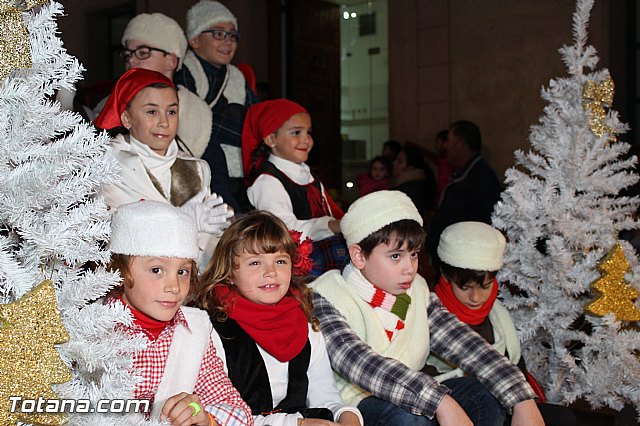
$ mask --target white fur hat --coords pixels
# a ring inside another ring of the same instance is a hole
[[[197,227],[193,218],[178,208],[163,202],[146,200],[121,205],[112,216],[111,227],[110,250],[114,253],[136,256],[167,257],[189,259],[195,259],[199,253],[197,242]]]
[[[437,253],[442,262],[455,267],[480,271],[497,271],[502,267],[506,241],[502,233],[491,226],[481,222],[460,222],[449,226],[443,231],[440,237]]]
[[[125,29],[121,42],[124,47],[127,40],[139,40],[147,44],[151,47],[158,48],[174,54],[179,58],[178,69],[180,69],[187,47],[187,41],[183,31],[179,24],[171,18],[161,13],[141,13],[130,20]]]
[[[190,40],[198,35],[203,31],[208,29],[214,25],[220,23],[231,22],[238,31],[237,19],[224,5],[216,1],[206,0],[201,0],[193,6],[187,11],[186,20],[186,36]]]
[[[370,235],[388,225],[395,222],[406,219],[413,220],[422,225],[423,221],[422,217],[409,197],[401,191],[390,191],[384,190],[374,192],[357,199],[350,207],[340,222],[340,226],[342,233],[346,240],[348,246],[359,243]]]

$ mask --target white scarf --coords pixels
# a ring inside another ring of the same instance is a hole
[[[171,173],[170,169],[174,163],[178,155],[178,147],[175,138],[170,144],[165,155],[163,156],[155,152],[147,145],[130,136],[130,142],[132,147],[137,153],[146,168],[160,184],[166,198],[169,199],[171,195]]]

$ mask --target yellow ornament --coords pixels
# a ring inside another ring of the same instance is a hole
[[[598,266],[598,270],[604,274],[592,284],[592,287],[601,294],[597,299],[586,307],[586,311],[597,316],[603,316],[610,313],[614,313],[618,321],[640,321],[640,312],[635,306],[633,302],[639,295],[638,291],[627,283],[625,279],[625,274],[630,268],[628,262],[620,244],[616,244],[605,258]]]
[[[20,68],[30,68],[32,64],[29,35],[21,12],[27,11],[44,4],[49,0],[0,0],[0,81],[5,79],[12,70]]]
[[[609,138],[609,142],[614,142],[618,139],[614,136],[615,130],[607,126],[604,122],[606,115],[606,109],[612,106],[615,85],[610,76],[599,84],[589,79],[584,85],[583,90],[583,108],[589,112],[589,127],[596,136],[600,137],[606,133],[610,134]]]
[[[54,345],[68,341],[69,337],[60,318],[52,281],[45,280],[19,300],[13,303],[0,306],[0,425],[14,425],[19,421],[41,425],[63,425],[66,421],[67,415],[55,412],[51,408],[57,400],[57,396],[51,388],[51,384],[68,382],[72,378],[69,370],[62,360]],[[48,412],[36,413],[39,408]],[[14,412],[10,412],[13,405]]]

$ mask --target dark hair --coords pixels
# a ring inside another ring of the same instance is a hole
[[[368,236],[358,244],[360,247],[365,257],[369,256],[376,246],[383,244],[388,244],[395,242],[395,248],[400,249],[406,244],[408,250],[412,251],[421,249],[423,245],[426,235],[424,228],[418,222],[408,219],[403,219],[387,225]]]
[[[440,269],[443,276],[450,282],[455,283],[460,289],[472,283],[477,283],[481,284],[487,276],[492,279],[496,276],[498,271],[484,271],[474,270],[452,266],[446,263],[442,262],[440,264]]]
[[[390,176],[392,169],[392,165],[390,161],[387,157],[381,156],[377,156],[373,158],[372,158],[369,163],[369,171],[370,173],[374,163],[378,162],[382,164],[385,168],[387,172],[386,175],[388,177]]]
[[[267,211],[255,210],[238,219],[223,233],[201,278],[201,285],[196,298],[199,306],[209,311],[213,318],[222,322],[226,320],[228,307],[231,300],[237,293],[232,283],[234,271],[238,269],[237,257],[244,251],[255,254],[264,253],[274,253],[281,251],[286,253],[293,259],[297,251],[297,247],[287,227],[282,220]],[[292,297],[298,300],[309,322],[317,329],[319,322],[312,315],[311,290],[307,287],[303,277],[297,276],[292,273],[289,290],[285,297]],[[230,296],[221,301],[216,297],[212,289],[218,286],[225,286],[231,289]],[[299,298],[294,295],[291,290],[299,291]]]
[[[383,147],[387,147],[388,149],[392,151],[394,158],[402,148],[402,144],[398,141],[394,140],[387,140],[387,141],[383,143]]]
[[[477,153],[480,152],[482,144],[480,129],[475,123],[467,120],[460,120],[451,124],[449,128],[457,138],[461,139],[472,151]]]
[[[406,161],[407,165],[417,169],[426,169],[426,164],[424,158],[424,153],[421,148],[413,144],[407,143],[399,152],[405,152],[406,156]]]
[[[448,137],[448,130],[445,129],[438,132],[437,131],[436,138],[443,141],[447,141]]]

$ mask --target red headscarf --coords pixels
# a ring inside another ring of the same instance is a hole
[[[244,174],[249,179],[254,168],[255,170],[261,165],[257,162],[253,165],[253,155],[255,150],[263,139],[277,130],[290,118],[294,115],[308,112],[305,108],[295,102],[285,99],[277,99],[264,101],[253,105],[248,109],[245,119],[242,134],[242,153]]]
[[[453,292],[451,283],[447,281],[443,274],[440,279],[434,290],[443,304],[450,312],[454,314],[463,322],[472,325],[478,325],[482,323],[489,314],[494,304],[498,294],[498,281],[494,278],[492,287],[489,299],[484,303],[480,309],[474,310],[467,307],[457,298]]]
[[[109,130],[123,125],[121,121],[121,115],[128,105],[141,90],[155,83],[165,83],[171,87],[175,88],[174,84],[169,78],[158,72],[141,68],[132,68],[124,73],[118,80],[103,109],[93,122],[98,128]]]

